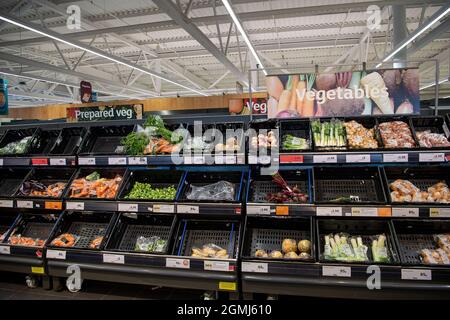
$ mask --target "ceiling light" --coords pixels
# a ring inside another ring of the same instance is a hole
[[[66,40],[62,38],[65,36],[47,29],[40,28],[39,26],[22,21],[8,14],[0,13],[0,20],[7,22],[52,39],[95,55],[114,62],[136,70],[155,77],[183,88],[197,93],[201,95],[207,96],[207,94],[192,88],[186,86],[175,81],[171,80],[149,71],[148,70],[137,65],[134,65],[119,57],[115,57],[104,53],[101,51],[83,44],[83,43],[72,40]]]
[[[434,82],[428,85],[426,85],[420,88],[419,90],[423,90],[434,86],[437,84]],[[444,79],[438,82],[439,85],[444,83],[448,81],[449,81],[448,77],[447,79]]]
[[[229,1],[227,0],[222,0],[222,2],[232,19],[248,47],[250,51],[259,65],[263,70],[262,70],[265,75],[267,75],[267,71],[265,70],[264,66],[259,57],[255,49],[249,39],[243,27],[235,13]]]

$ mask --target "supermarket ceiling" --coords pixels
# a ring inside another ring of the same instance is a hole
[[[326,66],[338,63],[349,65],[340,68],[361,68],[362,62],[367,62],[367,68],[372,68],[398,47],[394,45],[394,5],[404,5],[406,10],[406,26],[405,37],[410,37],[438,14],[450,6],[449,1],[397,0],[390,1],[320,0],[173,0],[101,0],[79,1],[55,0],[2,0],[0,6],[0,77],[8,79],[10,85],[11,105],[40,105],[47,103],[79,101],[77,88],[81,79],[91,81],[101,100],[169,96],[212,95],[237,92],[237,80],[247,89],[249,69],[261,64],[272,73],[313,71],[316,64],[324,71]],[[422,98],[433,97],[436,74],[435,61],[439,61],[440,98],[448,97],[450,93],[449,73],[450,55],[450,14],[448,11],[407,47],[409,66],[419,66],[421,75]],[[372,4],[378,6],[381,19],[378,28],[368,28],[368,23],[373,23],[367,10]],[[241,23],[237,27],[224,4],[229,2]],[[259,72],[253,86],[264,91],[263,73]]]

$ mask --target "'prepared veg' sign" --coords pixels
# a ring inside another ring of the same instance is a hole
[[[112,120],[123,120],[138,119],[142,119],[143,109],[143,104],[136,104],[134,105],[108,106],[82,107],[75,107],[67,108],[67,122],[97,121]]]
[[[394,69],[332,73],[279,75],[266,77],[266,83],[268,94],[267,110],[269,118],[312,117],[325,117],[371,115],[416,114],[420,114],[419,79],[419,73],[417,68],[410,69]]]

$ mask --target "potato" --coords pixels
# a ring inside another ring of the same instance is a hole
[[[271,77],[266,77],[266,85],[269,96],[270,96],[274,98],[278,101],[280,100],[281,93],[283,92],[284,88],[284,87],[280,79],[276,76],[269,76]]]
[[[294,252],[289,252],[285,254],[284,258],[287,259],[297,259],[300,257]]]
[[[328,100],[321,105],[323,116],[356,116],[361,115],[365,107],[365,103],[364,99],[351,99],[353,100],[345,99],[336,99],[332,100]]]
[[[298,242],[298,249],[302,254],[302,252],[309,253],[310,253],[311,249],[311,242],[308,240],[302,240]]]
[[[267,252],[264,250],[260,249],[255,252],[255,257],[260,258],[267,258],[268,256]]]
[[[301,254],[300,252],[299,259],[301,259],[306,260],[311,259],[311,255],[309,253],[303,252]]]
[[[282,250],[285,254],[289,252],[296,252],[297,248],[297,245],[295,240],[291,239],[284,239],[282,243]]]
[[[276,250],[274,251],[272,251],[269,256],[271,257],[269,258],[274,258],[278,259],[283,258],[283,254],[280,251]]]

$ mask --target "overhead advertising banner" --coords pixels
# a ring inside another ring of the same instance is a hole
[[[7,80],[3,79],[0,79],[0,115],[7,115],[8,113],[8,93]]]
[[[251,102],[249,98],[245,98],[243,99],[229,99],[229,112],[234,115],[248,115],[251,113],[255,115],[260,114],[267,114],[267,98],[253,98]]]
[[[121,120],[142,119],[143,113],[143,104],[136,104],[134,105],[106,106],[80,107],[70,107],[66,109],[66,122],[102,121],[109,120]]]
[[[371,71],[360,71],[320,74],[299,74],[270,76],[266,77],[266,83],[268,94],[267,108],[268,112],[268,118],[285,118],[298,117],[302,118],[313,117],[327,117],[373,115],[420,114],[419,79],[419,73],[417,68],[409,69],[390,69]]]
[[[82,103],[86,103],[93,102],[92,97],[92,86],[90,82],[85,81],[81,81],[80,84],[80,98]]]

